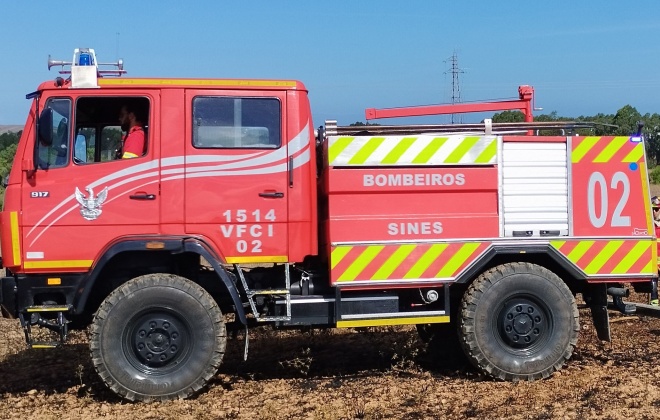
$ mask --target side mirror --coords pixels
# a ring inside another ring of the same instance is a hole
[[[49,108],[45,108],[42,112],[39,118],[39,127],[38,138],[41,143],[48,147],[52,145],[53,141],[53,110]]]

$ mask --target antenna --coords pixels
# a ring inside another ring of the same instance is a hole
[[[458,67],[458,58],[455,50],[451,57],[444,62],[451,61],[451,69],[443,74],[447,74],[450,70],[452,74],[452,93],[451,102],[453,106],[457,103],[461,103],[460,86],[459,78],[459,74],[464,73],[464,70]],[[455,121],[455,114],[451,114],[451,124],[454,124],[455,122],[462,123],[462,117],[458,117],[458,121]]]

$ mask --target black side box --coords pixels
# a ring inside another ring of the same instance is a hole
[[[11,315],[12,317],[16,317],[16,281],[14,277],[2,277],[0,280],[0,306],[2,306],[2,312],[3,316],[7,314]]]

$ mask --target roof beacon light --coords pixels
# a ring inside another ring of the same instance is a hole
[[[114,63],[97,63],[94,49],[88,48],[76,48],[74,52],[73,58],[71,62],[67,62],[58,60],[53,60],[49,55],[48,60],[48,68],[55,66],[62,66],[62,70],[60,70],[60,74],[71,74],[71,88],[98,88],[97,78],[107,75],[120,76],[126,72],[123,68],[123,60],[119,59]],[[98,66],[116,66],[117,70],[99,70]],[[64,70],[64,66],[70,66],[70,70]]]

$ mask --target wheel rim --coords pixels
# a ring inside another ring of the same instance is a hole
[[[166,374],[172,372],[188,358],[190,352],[189,346],[191,342],[191,329],[187,322],[175,311],[161,309],[156,311],[145,311],[133,317],[127,324],[123,339],[125,355],[130,363],[141,372],[148,374]]]
[[[532,354],[547,342],[552,333],[554,325],[548,307],[541,301],[530,296],[519,295],[511,297],[505,301],[495,319],[496,324],[493,329],[497,332],[498,340],[507,348],[514,353]]]

